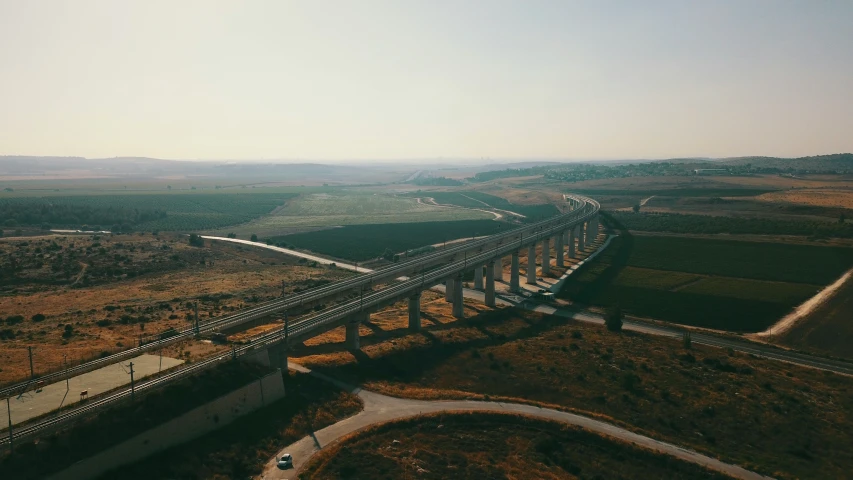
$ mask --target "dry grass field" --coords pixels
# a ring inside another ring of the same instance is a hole
[[[405,419],[377,426],[358,432],[318,454],[300,477],[307,480],[420,478],[427,479],[471,478],[532,478],[553,480],[582,478],[621,479],[647,478],[688,479],[721,479],[729,477],[662,455],[654,453],[572,427],[525,416],[491,413],[445,413]]]
[[[822,189],[799,189],[768,193],[757,196],[756,200],[764,202],[836,208],[853,209],[853,188],[849,189]]]
[[[91,236],[47,237],[26,242],[16,239],[0,240],[0,250],[7,266],[11,260],[26,267],[3,279],[3,291],[0,295],[0,383],[20,380],[29,373],[27,346],[34,346],[34,363],[36,374],[60,368],[65,355],[74,363],[135,345],[140,335],[156,333],[170,328],[183,329],[189,326],[194,302],[198,301],[200,322],[281,294],[281,280],[287,281],[289,290],[306,288],[319,282],[332,281],[348,274],[344,271],[300,264],[292,258],[270,251],[219,242],[207,242],[204,248],[190,247],[183,236],[103,235],[96,239]],[[67,279],[51,270],[52,258],[73,255],[75,260],[66,264],[76,268]],[[187,345],[183,350],[192,351],[208,347]],[[53,243],[61,249],[46,253]],[[128,272],[115,276],[116,267]],[[26,258],[31,264],[24,264],[20,258]]]
[[[842,478],[853,466],[853,453],[847,448],[853,437],[853,379],[719,349],[695,345],[685,350],[681,341],[629,333],[613,334],[597,326],[511,309],[490,311],[478,305],[466,306],[468,316],[478,309],[483,313],[458,322],[441,308],[426,308],[423,333],[411,334],[398,327],[404,322],[387,319],[389,330],[374,326],[355,355],[327,345],[310,346],[295,354],[297,361],[333,376],[391,396],[429,399],[458,398],[503,400],[552,406],[606,419],[647,435],[704,452],[731,462],[781,478]]]

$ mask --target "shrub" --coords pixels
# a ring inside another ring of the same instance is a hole
[[[189,240],[189,244],[190,246],[199,247],[204,247],[204,239],[200,236],[196,234],[190,234]]]
[[[251,234],[250,239],[253,242],[257,242],[258,240],[258,238],[256,234]]]
[[[623,324],[624,315],[621,309],[617,304],[609,308],[605,316],[605,323],[608,330],[615,332],[621,332]]]
[[[40,322],[45,320],[46,318],[46,316],[44,314],[38,313],[31,317],[31,320],[34,322]]]
[[[14,325],[23,322],[24,318],[22,315],[13,315],[15,316],[10,316],[6,318],[6,321],[5,321],[7,325]]]

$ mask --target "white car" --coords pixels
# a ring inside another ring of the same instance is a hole
[[[293,466],[292,459],[292,455],[285,453],[279,458],[277,462],[277,466],[282,469],[290,468]]]

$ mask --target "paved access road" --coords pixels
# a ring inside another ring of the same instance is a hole
[[[81,402],[81,392],[86,391],[91,398],[101,394],[130,384],[129,363],[134,364],[134,381],[138,382],[145,378],[184,363],[183,360],[167,357],[146,354],[130,359],[124,363],[110,365],[73,377],[67,380],[47,385],[38,390],[34,388],[11,398],[10,402],[11,412],[11,423],[15,425],[63,407]]]
[[[261,478],[265,480],[288,480],[297,478],[298,473],[318,451],[331,445],[344,436],[369,426],[416,415],[446,411],[483,411],[522,414],[578,426],[595,433],[608,436],[715,470],[739,479],[754,480],[766,480],[771,478],[756,473],[674,445],[637,434],[608,423],[571,413],[528,405],[496,402],[470,401],[429,401],[400,399],[379,394],[351,386],[315,372],[311,373],[359,396],[364,403],[364,411],[311,434],[277,453],[276,458],[287,452],[293,455],[294,467],[286,470],[278,469],[274,458],[266,464]],[[291,369],[306,372],[311,371],[297,364],[289,363]]]

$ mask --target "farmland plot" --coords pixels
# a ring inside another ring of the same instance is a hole
[[[316,227],[368,224],[382,224],[461,220],[481,220],[495,218],[491,214],[474,210],[450,208],[424,204],[413,198],[377,194],[349,193],[326,194],[321,193],[301,196],[270,215],[259,219],[241,227],[240,232],[256,233],[260,236],[272,236],[289,233],[295,230]]]
[[[830,283],[853,263],[853,257],[849,249],[804,245],[649,236],[635,237],[623,234],[572,282],[568,283],[560,296],[583,303],[602,306],[619,305],[630,314],[689,325],[740,332],[753,332],[763,330],[813,295],[824,285]]]

